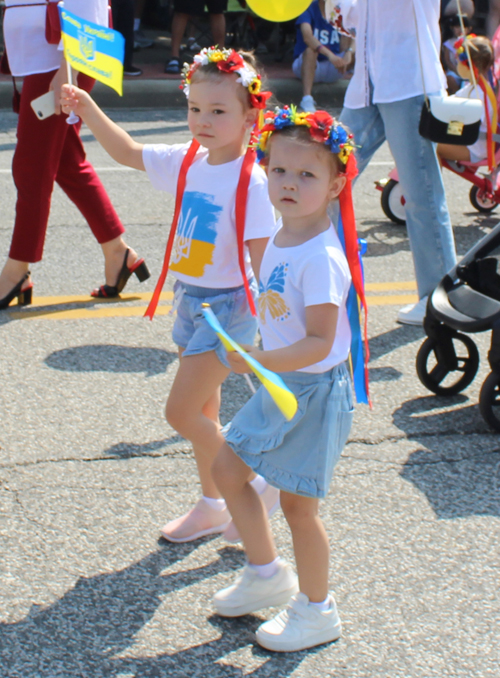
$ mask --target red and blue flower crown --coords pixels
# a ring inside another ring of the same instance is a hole
[[[274,112],[266,112],[264,116],[264,125],[261,129],[259,139],[257,143],[257,154],[259,162],[267,155],[269,139],[275,131],[294,126],[304,126],[308,129],[313,140],[326,145],[331,152],[337,155],[341,163],[346,166],[351,153],[356,147],[353,140],[353,135],[346,130],[343,126],[325,111],[317,111],[313,113],[298,112],[294,105],[281,108],[276,108]]]

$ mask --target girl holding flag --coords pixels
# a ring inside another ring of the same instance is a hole
[[[470,81],[473,77],[470,70],[466,47],[467,44],[470,59],[474,71],[475,87],[471,82],[455,93],[456,97],[480,99],[483,103],[484,107],[480,130],[481,137],[472,145],[465,146],[446,144],[437,144],[437,150],[438,156],[449,160],[478,163],[487,158],[489,170],[492,171],[495,167],[495,144],[491,135],[497,133],[497,104],[495,95],[488,81],[488,73],[494,62],[494,51],[490,40],[486,37],[470,34],[460,38],[455,44],[458,60],[457,71],[462,79]]]
[[[278,373],[298,400],[298,411],[289,422],[262,386],[224,430],[225,440],[215,462],[212,472],[244,543],[248,564],[233,585],[216,593],[213,601],[220,616],[235,617],[289,602],[287,609],[257,629],[257,641],[265,648],[277,651],[296,651],[338,639],[342,630],[335,602],[328,589],[329,541],[318,513],[319,498],[326,496],[333,471],[351,428],[353,409],[350,376],[346,365],[351,343],[351,332],[346,305],[352,280],[363,306],[364,294],[351,194],[351,181],[356,172],[352,135],[326,112],[301,113],[287,107],[266,115],[258,150],[268,166],[269,195],[275,208],[281,212],[282,221],[276,234],[269,241],[261,264],[258,306],[260,331],[264,350],[246,347],[250,355],[263,366]],[[291,529],[299,581],[289,566],[278,558],[267,518],[249,480],[254,471],[280,490],[281,507]],[[346,254],[326,212],[331,201],[339,199]],[[246,362],[237,352],[227,353],[233,371],[243,373],[250,371]]]
[[[255,161],[256,149],[247,143],[270,94],[261,90],[261,81],[252,54],[215,48],[203,49],[195,58],[192,66],[185,65],[183,88],[188,100],[188,126],[195,139],[187,144],[167,145],[140,145],[108,118],[85,91],[63,86],[62,104],[65,112],[75,111],[85,122],[100,143],[117,162],[147,172],[154,187],[176,195],[175,210],[162,272],[146,315],[152,319],[169,267],[176,279],[174,306],[177,312],[172,338],[179,348],[180,364],[166,405],[166,416],[171,426],[192,443],[200,477],[203,496],[188,513],[169,522],[160,532],[172,542],[187,542],[209,534],[224,532],[229,541],[240,540],[231,518],[211,475],[211,466],[223,441],[219,419],[220,387],[230,372],[225,350],[202,314],[203,303],[209,303],[222,326],[237,342],[253,343],[257,328],[255,300],[261,258],[275,224],[274,210],[269,200],[266,173]],[[254,477],[252,483],[268,511],[278,508],[278,492],[259,477]]]

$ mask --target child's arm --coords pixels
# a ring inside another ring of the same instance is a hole
[[[287,347],[268,351],[262,351],[255,348],[245,347],[251,356],[268,369],[275,372],[295,371],[307,367],[323,360],[328,356],[331,350],[335,336],[337,324],[339,307],[329,303],[305,307],[306,325],[306,337]],[[243,373],[251,371],[247,364],[241,356],[235,352],[228,352],[228,360],[233,371],[237,373]]]
[[[259,280],[260,268],[262,260],[269,238],[258,238],[247,241],[252,267],[257,281]]]
[[[83,120],[92,132],[97,140],[113,159],[119,163],[140,170],[145,171],[143,159],[143,145],[134,141],[131,136],[106,116],[93,100],[87,92],[74,86],[64,84],[61,91],[61,105],[64,113],[69,114],[72,110]]]

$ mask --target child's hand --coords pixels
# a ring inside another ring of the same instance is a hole
[[[244,359],[240,354],[235,351],[231,351],[227,353],[228,361],[233,372],[238,374],[251,373],[252,370]],[[242,348],[252,357],[259,361],[258,354],[262,352],[249,345],[242,345]]]
[[[73,111],[80,117],[82,117],[89,102],[91,100],[89,94],[83,90],[73,85],[66,84],[61,86],[61,94],[60,103],[63,112],[68,115]]]

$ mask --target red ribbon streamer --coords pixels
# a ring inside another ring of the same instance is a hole
[[[339,196],[339,203],[344,231],[345,252],[351,274],[353,284],[364,311],[364,336],[363,338],[365,350],[364,360],[365,362],[365,381],[370,407],[371,403],[369,392],[368,365],[369,357],[369,351],[367,321],[368,310],[364,290],[363,274],[360,261],[358,239],[352,197],[352,179],[357,175],[357,168],[355,156],[351,153],[346,166],[346,173],[347,181],[345,186]]]
[[[251,312],[254,317],[257,315],[253,297],[251,293],[246,273],[244,254],[244,239],[246,216],[246,211],[248,196],[248,189],[253,167],[255,162],[256,154],[255,149],[251,143],[243,159],[236,195],[235,215],[239,265],[243,278],[247,298]]]
[[[160,295],[168,273],[170,259],[178,223],[186,183],[187,173],[193,161],[200,144],[194,138],[184,158],[181,167],[177,183],[175,209],[165,253],[162,270],[152,297],[145,314],[152,321],[159,301]]]
[[[496,167],[493,137],[492,123],[491,121],[488,103],[489,103],[489,98],[485,80],[483,76],[480,76],[478,82],[479,86],[483,92],[484,96],[484,104],[486,121],[487,131],[486,133],[487,137],[487,152],[488,168],[490,172]]]

